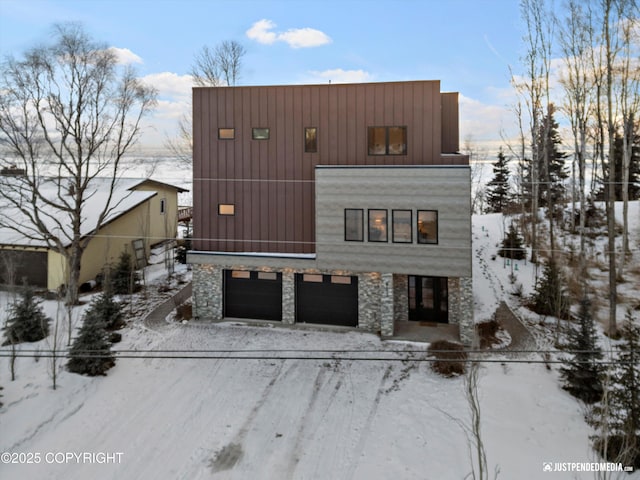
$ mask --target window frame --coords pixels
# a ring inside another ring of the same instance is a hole
[[[344,208],[344,241],[364,242],[364,209],[360,208]],[[359,212],[359,234],[360,232],[359,238],[348,238],[347,219],[347,211],[352,211]]]
[[[367,151],[369,156],[407,156],[407,125],[401,125],[383,126],[367,126]],[[402,151],[398,153],[392,153],[390,150],[390,129],[401,129],[404,133],[404,143],[402,144],[404,147]],[[371,133],[375,129],[384,129],[384,152],[378,153],[372,151],[371,140]]]
[[[413,243],[413,211],[410,209],[392,209],[392,243],[401,243],[406,244]],[[396,229],[396,212],[409,212],[409,223],[408,221],[409,229],[409,240],[397,240]]]
[[[235,204],[231,203],[218,203],[218,215],[221,216],[235,216]],[[231,213],[223,213],[223,207],[231,207]]]
[[[234,140],[235,138],[235,127],[219,127],[218,130],[218,139],[221,140]],[[222,136],[221,133],[223,131],[231,131],[231,136]]]
[[[270,138],[270,127],[252,127],[252,140],[269,140]],[[256,136],[257,131],[263,131],[267,134],[264,136]]]
[[[318,153],[318,127],[304,127],[304,145],[305,145],[304,149],[305,153]],[[312,131],[314,132],[313,137],[313,146],[311,149],[309,146],[309,141],[307,137],[307,132]]]
[[[162,198],[161,200],[160,198],[160,215],[165,215],[166,213],[166,198]]]
[[[439,215],[438,210],[417,210],[416,218],[417,236],[417,243],[425,245],[437,245],[439,242]],[[425,241],[421,240],[420,227],[420,213],[435,213],[435,241]]]
[[[368,236],[368,242],[383,243],[388,243],[388,237],[389,239],[388,230],[388,209],[373,208],[368,210],[368,220],[367,224],[368,226],[367,230]],[[372,239],[372,234],[371,223],[372,219],[371,214],[373,212],[384,212],[384,240]]]

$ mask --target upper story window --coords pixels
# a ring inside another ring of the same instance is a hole
[[[368,127],[368,155],[406,155],[407,151],[407,128],[403,126],[390,126],[386,127]]]
[[[231,216],[235,215],[235,204],[218,204],[218,214],[220,215],[227,216]]]
[[[412,243],[412,210],[392,210],[392,241],[395,243]]]
[[[234,139],[235,137],[235,128],[218,128],[218,138],[223,140],[227,140]]]
[[[166,199],[161,199],[160,202],[160,214],[163,215],[166,213]]]
[[[369,225],[368,238],[369,242],[388,242],[387,225],[387,209],[372,209],[368,211],[368,221]]]
[[[344,213],[345,217],[345,241],[364,241],[363,226],[363,209],[345,209]]]
[[[434,210],[417,210],[417,239],[418,243],[427,244],[438,244],[438,212]]]
[[[257,140],[266,140],[270,138],[270,129],[261,127],[262,128],[252,128],[252,139]]]
[[[305,153],[313,153],[317,152],[318,148],[317,143],[317,127],[306,127],[305,130]]]

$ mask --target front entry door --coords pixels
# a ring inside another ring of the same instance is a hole
[[[409,276],[409,320],[448,323],[448,300],[447,277]]]

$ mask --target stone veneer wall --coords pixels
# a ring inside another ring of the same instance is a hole
[[[408,275],[393,274],[394,314],[394,321],[408,321]]]
[[[459,320],[461,341],[466,345],[472,345],[475,339],[474,306],[472,277],[461,277],[459,280],[459,298],[458,302],[459,308]]]

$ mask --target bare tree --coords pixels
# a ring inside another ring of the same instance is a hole
[[[242,60],[247,50],[238,42],[234,40],[225,40],[218,45],[213,49],[205,45],[198,53],[195,58],[195,62],[191,69],[191,74],[197,86],[219,86],[223,85],[232,86],[236,85],[240,75],[242,64]]]
[[[196,86],[204,87],[227,86],[235,86],[241,75],[243,57],[246,53],[246,49],[238,42],[234,40],[225,40],[213,49],[205,45],[196,55],[190,73]],[[166,140],[166,146],[178,160],[182,164],[190,168],[192,164],[192,155],[193,147],[191,114],[183,116],[179,121],[177,137]]]
[[[82,256],[91,237],[96,233],[114,207],[112,200],[122,158],[135,142],[140,132],[140,119],[154,106],[156,94],[154,90],[145,86],[136,78],[132,69],[120,66],[114,52],[90,38],[79,24],[70,23],[55,25],[53,43],[27,50],[21,59],[9,57],[1,68],[0,127],[0,140],[9,157],[0,161],[17,165],[24,175],[0,176],[0,202],[7,211],[12,211],[26,220],[19,224],[4,214],[0,219],[0,227],[12,229],[32,242],[44,244],[66,259],[66,303],[76,304]],[[109,189],[101,210],[93,212],[91,225],[87,225],[87,201],[98,192],[92,181],[103,176]]]

